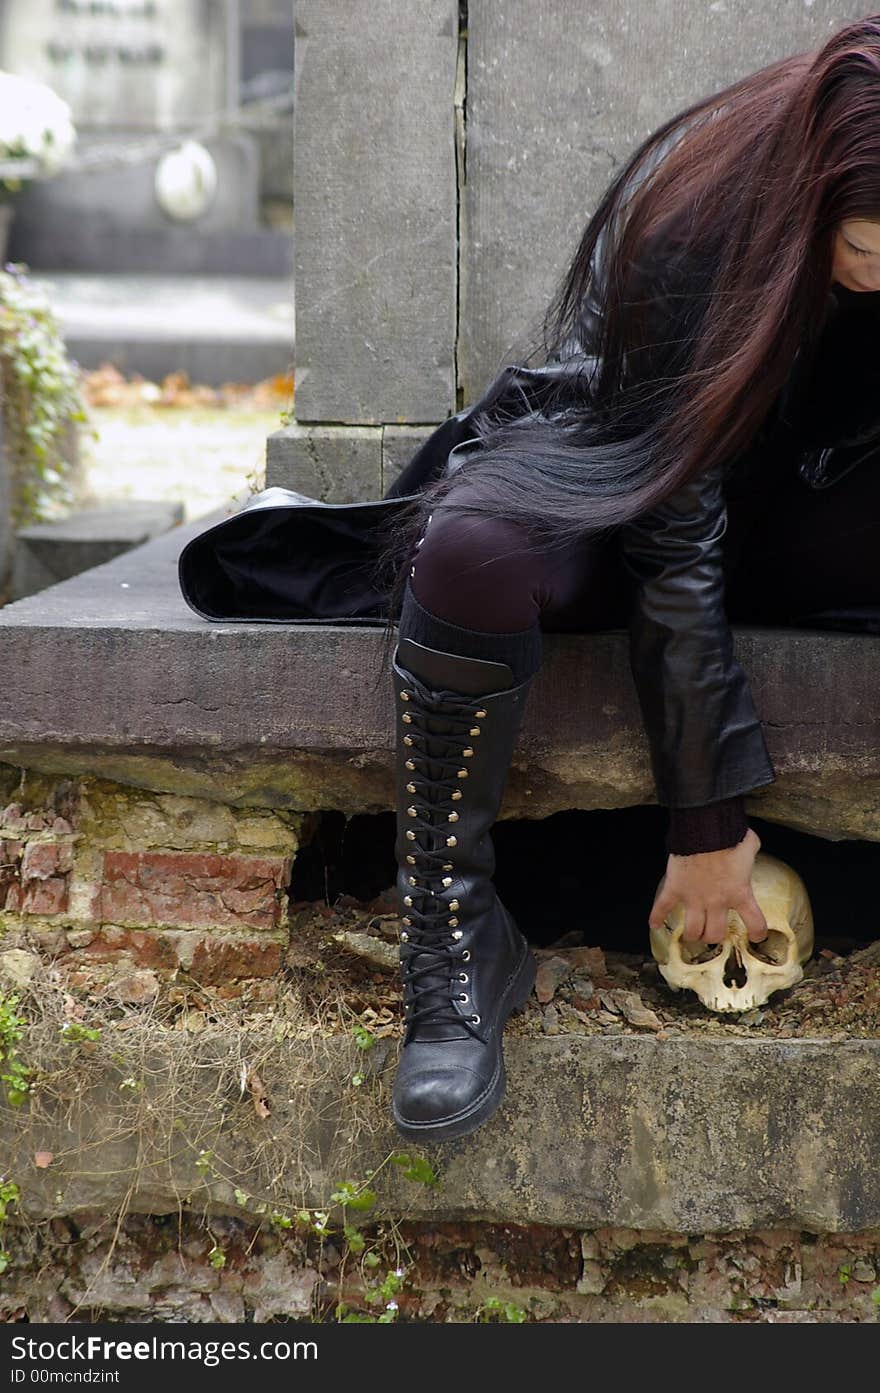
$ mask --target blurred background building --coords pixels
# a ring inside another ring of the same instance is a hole
[[[43,81],[69,104],[78,135],[74,159],[51,179],[35,179],[17,195],[6,258],[25,262],[48,288],[71,352],[86,369],[110,361],[124,371],[155,377],[181,370],[198,382],[253,381],[290,369],[292,354],[293,181],[292,128],[294,45],[292,0],[86,0],[0,0],[0,69]]]

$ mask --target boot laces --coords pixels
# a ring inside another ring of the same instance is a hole
[[[404,899],[401,963],[408,1034],[420,1023],[453,1023],[482,1041],[479,1014],[456,1011],[453,1000],[467,1005],[469,973],[460,969],[470,958],[470,952],[460,946],[462,935],[456,910],[461,908],[458,899],[445,900],[445,892],[455,879],[455,827],[463,797],[462,782],[468,778],[468,761],[474,757],[474,742],[481,734],[480,722],[489,716],[482,696],[470,697],[449,689],[431,689],[410,673],[399,694],[406,707],[402,714],[409,800],[405,810],[411,887]],[[447,729],[441,732],[428,726],[432,719],[441,720]]]

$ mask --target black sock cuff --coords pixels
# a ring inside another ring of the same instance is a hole
[[[535,675],[540,667],[542,658],[542,640],[539,620],[527,629],[505,633],[496,633],[465,628],[450,623],[424,608],[416,598],[407,579],[400,613],[398,638],[407,638],[439,651],[505,663],[511,668],[516,686]]]

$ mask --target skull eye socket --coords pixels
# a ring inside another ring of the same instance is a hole
[[[791,943],[787,936],[777,930],[770,930],[766,939],[759,943],[748,943],[748,952],[766,964],[778,966],[787,962],[790,954]]]
[[[706,963],[719,956],[722,950],[723,944],[710,944],[700,940],[687,940],[680,938],[678,944],[682,959],[689,965],[697,965]]]

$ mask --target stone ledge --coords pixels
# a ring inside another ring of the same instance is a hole
[[[464,1219],[588,1228],[615,1226],[694,1234],[786,1226],[813,1232],[857,1233],[880,1226],[880,1041],[649,1039],[572,1037],[507,1041],[508,1091],[502,1110],[473,1136],[425,1150],[442,1182],[434,1189],[406,1181],[387,1164],[374,1178],[378,1202],[370,1216],[439,1221]],[[404,1146],[389,1120],[388,1097],[397,1045],[383,1039],[365,1056],[346,1038],[281,1043],[255,1029],[247,1035],[247,1058],[260,1059],[271,1116],[256,1119],[251,1098],[239,1088],[238,1065],[228,1039],[225,1058],[203,1034],[185,1044],[191,1068],[175,1109],[167,1107],[171,1046],[152,1038],[134,1127],[107,1112],[119,1106],[119,1065],[88,1066],[56,1115],[39,1119],[39,1137],[31,1134],[26,1108],[0,1113],[5,1169],[22,1187],[21,1213],[36,1219],[94,1209],[158,1214],[186,1210],[250,1218],[262,1201],[274,1208],[324,1207],[341,1180],[358,1180]],[[34,1145],[56,1158],[45,1171],[34,1166]],[[105,1031],[107,1058],[126,1043]],[[350,1087],[354,1066],[369,1076],[361,1089]],[[195,1166],[200,1148],[209,1149],[209,1170]],[[185,1113],[200,1120],[188,1140]]]
[[[112,559],[179,525],[184,518],[183,503],[128,499],[123,503],[114,503],[83,508],[62,519],[30,525],[17,531],[13,575],[13,594],[15,598],[24,598]]]
[[[393,694],[382,660],[381,630],[356,626],[210,623],[190,611],[177,588],[177,555],[187,541],[233,508],[190,522],[102,566],[0,609],[0,656],[6,678],[0,698],[0,761],[53,773],[94,773],[134,785],[257,806],[373,812],[392,808]],[[735,642],[762,716],[779,780],[750,799],[753,812],[824,836],[880,839],[880,645],[873,636],[737,627]],[[628,806],[653,800],[653,785],[623,632],[590,635],[546,634],[544,664],[532,688],[501,815],[542,817],[563,809]]]

